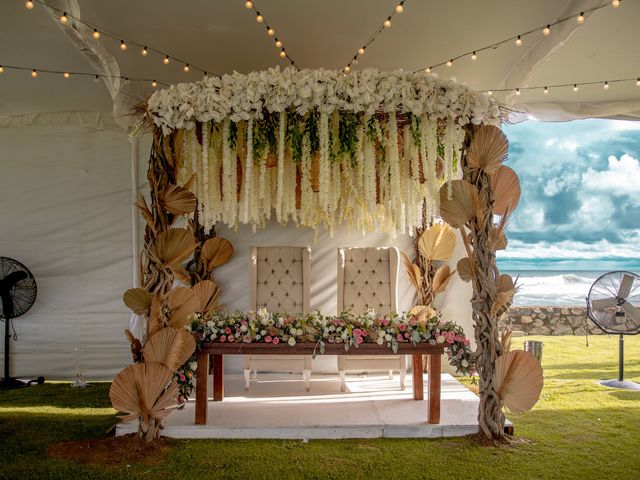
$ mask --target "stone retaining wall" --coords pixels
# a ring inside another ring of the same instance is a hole
[[[590,320],[586,316],[586,307],[559,307],[545,306],[543,307],[511,307],[507,313],[503,318],[501,324],[505,326],[510,325],[514,331],[521,331],[528,335],[585,335],[585,322],[588,329],[588,334],[602,334],[602,331]]]

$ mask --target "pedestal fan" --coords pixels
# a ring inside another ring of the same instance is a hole
[[[35,383],[43,383],[45,378],[39,377],[35,380],[24,380],[10,377],[10,348],[12,320],[27,312],[35,302],[37,291],[35,279],[29,270],[17,260],[5,257],[0,257],[0,320],[5,321],[4,366],[4,376],[0,384],[0,388],[19,388],[28,386]],[[13,339],[18,339],[14,329]]]
[[[624,335],[634,335],[640,333],[640,277],[634,273],[623,271],[613,271],[600,276],[591,287],[587,299],[587,315],[602,331],[608,334],[619,334],[619,371],[617,380],[611,380],[601,381],[600,384],[610,387],[634,390],[640,390],[640,384],[624,380]]]

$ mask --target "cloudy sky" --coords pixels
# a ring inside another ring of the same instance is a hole
[[[516,269],[608,270],[622,268],[640,271],[640,123],[603,120],[583,120],[565,123],[526,122],[505,128],[510,144],[508,165],[518,173],[522,188],[522,197],[508,230],[509,248],[500,255],[501,268]]]

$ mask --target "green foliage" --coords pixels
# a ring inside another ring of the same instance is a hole
[[[317,110],[313,110],[308,114],[307,119],[305,125],[305,135],[309,135],[310,150],[310,154],[314,155],[319,152],[320,148],[319,131],[319,119],[320,115]]]
[[[339,131],[338,135],[339,139],[339,155],[346,155],[350,158],[352,165],[355,165],[356,150],[358,142],[358,130],[360,123],[360,118],[359,114],[348,112],[343,112],[339,118]]]
[[[254,122],[253,143],[254,155],[254,160],[257,162],[261,160],[265,154],[269,151],[273,152],[277,151],[277,132],[279,125],[279,114],[265,111],[262,119],[256,119]]]
[[[230,120],[229,125],[228,145],[231,150],[235,149],[237,144],[237,140],[238,124]]]
[[[585,346],[583,336],[558,337],[534,337],[544,341],[543,365],[545,372],[545,385],[539,404],[528,414],[507,416],[515,423],[516,434],[526,439],[525,443],[510,447],[485,447],[468,438],[312,440],[308,443],[284,440],[180,440],[172,443],[167,458],[159,464],[119,464],[106,467],[84,465],[46,457],[47,446],[62,441],[101,437],[116,420],[108,399],[109,383],[96,383],[84,390],[71,389],[68,383],[47,384],[22,390],[0,391],[0,479],[142,479],[146,478],[297,479],[329,478],[334,479],[501,479],[508,478],[527,479],[600,480],[608,478],[635,479],[640,471],[640,457],[636,454],[640,433],[640,392],[622,391],[600,387],[595,380],[615,377],[617,373],[617,339],[604,336],[590,337],[590,347]],[[628,380],[640,381],[640,336],[626,338],[626,372]],[[513,338],[514,348],[521,348],[523,338]]]
[[[290,113],[287,117],[287,124],[286,139],[291,150],[293,160],[297,165],[301,161],[303,153],[303,140],[305,132],[305,128],[306,123],[304,117],[294,113]]]

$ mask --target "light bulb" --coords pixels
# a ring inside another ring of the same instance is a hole
[[[30,0],[25,2],[25,7],[30,10],[34,8],[34,4],[33,1]]]
[[[549,93],[548,87],[545,86],[544,89],[544,91],[543,91],[545,95]]]
[[[613,8],[618,8],[620,6],[621,2],[621,0],[612,0],[611,4]]]
[[[477,61],[477,55],[475,51],[474,51],[471,56],[471,59],[475,61],[476,59]]]
[[[94,83],[98,83],[100,82],[100,78],[99,75],[95,75],[94,82]]]
[[[550,34],[550,25],[547,25],[543,30],[542,32],[544,36],[549,36]]]
[[[603,87],[603,89],[607,90],[609,89],[609,85],[607,81],[605,81]]]
[[[67,24],[68,20],[68,18],[66,12],[63,12],[63,14],[60,18],[60,22],[65,25]]]
[[[70,73],[66,72],[64,72],[63,75],[64,78],[66,79],[70,78]]]
[[[360,55],[364,55],[365,53],[365,47],[362,47],[358,49],[358,54]]]
[[[391,21],[390,16],[388,19],[384,21],[384,27],[386,28],[390,28],[391,26]]]
[[[492,96],[493,95],[493,91],[491,90],[490,90],[487,92],[488,96]]]
[[[403,13],[404,9],[402,2],[395,7],[395,11],[398,13]]]
[[[274,36],[275,32],[275,30],[273,28],[269,27],[267,31],[268,35],[270,36]]]
[[[253,8],[253,4],[252,1],[247,1],[245,2],[245,6],[248,10],[249,9]]]
[[[577,84],[574,84],[573,89],[574,92],[577,92],[579,89]]]
[[[124,51],[125,50],[127,49],[127,46],[125,42],[123,41],[125,40],[121,40],[120,43],[120,49]]]
[[[583,24],[585,20],[584,13],[585,12],[581,12],[577,19],[578,24]]]
[[[524,43],[523,42],[520,35],[518,35],[516,40],[515,42],[517,46],[520,46]]]
[[[349,73],[351,69],[349,65],[345,66],[343,70],[344,70],[344,73]]]
[[[281,48],[282,46],[282,42],[278,40],[275,43],[276,48]]]
[[[96,29],[94,28],[92,36],[96,40],[100,38],[100,32]]]
[[[31,75],[34,79],[35,78],[38,76],[38,73],[34,68],[31,73]]]
[[[157,86],[157,84],[156,80],[154,80],[151,82],[151,86],[154,88],[158,87]]]
[[[163,64],[167,65],[168,64],[170,63],[170,59],[168,55],[166,55],[163,60]]]
[[[636,86],[639,86],[640,88],[640,78],[637,78],[636,82]]]
[[[141,51],[141,55],[143,56],[147,56],[148,54],[148,48],[145,46]]]
[[[431,67],[427,67],[425,70],[425,73],[430,74],[432,70]]]
[[[286,52],[283,48],[278,55],[282,58],[285,58],[286,56]]]
[[[515,94],[518,96],[522,95],[521,94],[520,89],[518,88],[516,88]]]
[[[452,67],[453,63],[453,59],[449,59],[451,60],[447,61],[446,66],[448,67]]]
[[[256,19],[256,20],[258,23],[262,23],[264,21],[264,17],[260,14],[257,14]]]
[[[188,73],[190,70],[189,64],[188,63],[184,65],[183,70],[186,73]]]
[[[3,73],[4,72],[4,68],[0,65],[0,73]]]

